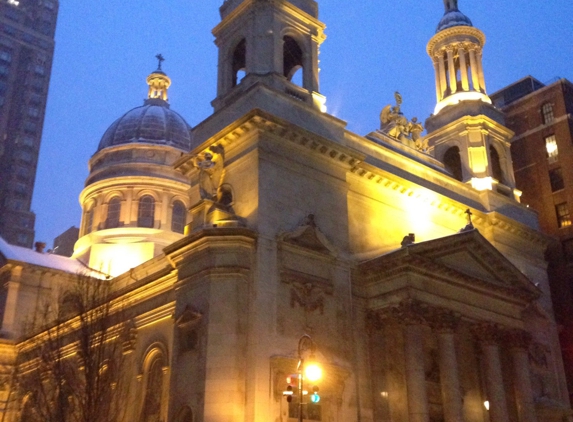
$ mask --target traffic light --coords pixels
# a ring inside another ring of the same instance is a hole
[[[286,396],[288,404],[292,402],[293,394],[293,387],[290,385],[288,385],[286,390],[283,393],[284,396]]]
[[[313,393],[311,396],[311,402],[316,404],[316,403],[320,402],[320,398],[319,393],[318,395],[319,390],[318,386],[314,386],[313,389]]]

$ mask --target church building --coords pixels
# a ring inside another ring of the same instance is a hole
[[[126,112],[108,128],[89,164],[90,172],[80,197],[83,213],[79,239],[72,258],[58,257],[0,243],[0,277],[5,287],[1,295],[0,400],[7,421],[34,421],[34,390],[24,391],[15,374],[42,370],[29,352],[60,326],[64,337],[82,324],[73,313],[65,319],[66,289],[81,269],[97,283],[110,282],[114,286],[109,316],[117,326],[129,327],[128,339],[110,335],[109,342],[120,340],[128,376],[122,421],[161,422],[462,422],[559,422],[570,420],[571,412],[544,259],[549,238],[540,232],[536,214],[519,202],[510,151],[513,132],[505,126],[504,115],[489,98],[482,63],[485,35],[459,10],[457,0],[444,0],[445,11],[434,35],[429,34],[427,72],[435,72],[436,108],[424,124],[401,113],[402,96],[382,110],[379,128],[364,136],[349,131],[344,121],[327,113],[327,99],[320,93],[319,48],[326,38],[315,0],[225,0],[220,9],[221,21],[213,30],[218,50],[217,90],[212,116],[192,127],[168,105],[171,80],[160,66],[147,79],[149,93],[144,105]],[[45,301],[55,322],[34,334],[26,330],[26,319]],[[311,358],[323,368],[315,391],[300,371]],[[77,343],[67,342],[64,357],[86,371],[86,359]]]

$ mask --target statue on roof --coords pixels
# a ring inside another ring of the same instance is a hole
[[[418,122],[416,116],[410,121],[405,117],[401,111],[401,107],[403,100],[400,92],[395,92],[396,106],[388,105],[384,107],[380,115],[381,127],[381,131],[393,138],[398,140],[404,144],[421,151],[426,151],[428,147],[427,143],[422,140],[421,134],[424,129],[422,124]]]

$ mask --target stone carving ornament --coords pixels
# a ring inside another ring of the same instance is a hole
[[[423,125],[418,121],[416,116],[410,121],[404,116],[400,109],[403,101],[399,92],[395,92],[396,106],[387,105],[382,111],[380,115],[381,126],[381,130],[389,136],[398,140],[404,144],[421,151],[427,151],[428,147],[427,140],[422,139],[421,134],[424,130]]]
[[[192,160],[194,167],[199,170],[199,181],[201,198],[211,200],[217,202],[218,194],[223,183],[224,169],[224,148],[219,145],[213,145],[206,151],[193,157]]]

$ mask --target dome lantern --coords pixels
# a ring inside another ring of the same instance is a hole
[[[168,96],[167,91],[171,84],[171,80],[162,70],[162,62],[165,60],[161,53],[156,56],[158,63],[158,69],[148,76],[146,81],[149,86],[148,99],[149,100],[159,99],[168,102]]]

